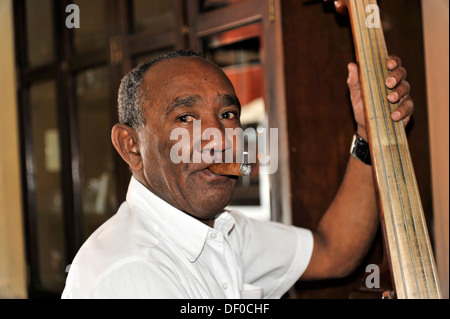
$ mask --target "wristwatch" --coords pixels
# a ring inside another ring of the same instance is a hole
[[[372,165],[371,161],[370,150],[368,142],[361,138],[356,132],[353,137],[353,139],[350,150],[350,154],[364,163],[368,165]]]

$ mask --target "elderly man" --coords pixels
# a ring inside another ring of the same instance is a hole
[[[177,140],[170,139],[173,129],[183,128],[192,134],[194,121],[200,120],[202,129],[215,128],[223,133],[227,128],[240,128],[240,105],[232,84],[219,67],[190,51],[176,51],[138,67],[123,78],[119,94],[119,123],[112,128],[112,141],[117,151],[128,164],[133,175],[129,187],[126,200],[115,215],[92,234],[74,258],[62,298],[280,298],[298,279],[307,280],[342,277],[348,274],[356,267],[367,252],[378,226],[376,203],[371,167],[361,159],[350,156],[345,177],[333,202],[315,231],[275,223],[252,220],[238,212],[225,210],[236,182],[236,177],[217,175],[208,170],[210,163],[193,161],[174,163],[170,158],[170,152]],[[409,95],[409,84],[404,80],[406,73],[397,57],[390,57],[388,67],[392,70],[386,82],[387,87],[396,89],[387,97],[393,102],[401,101],[400,106],[392,115],[393,120],[409,119],[414,107]],[[351,62],[348,80],[359,136],[367,140],[357,66]],[[225,151],[225,141],[217,148],[208,147],[208,141],[201,141],[200,152],[221,153]],[[193,144],[190,148],[190,157],[195,152]]]

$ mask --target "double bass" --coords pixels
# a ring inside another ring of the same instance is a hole
[[[384,84],[389,72],[386,64],[388,55],[381,22],[379,8],[376,0],[343,0],[334,2],[339,13],[347,11],[350,17],[354,44],[359,68],[361,85],[364,102],[365,118],[370,148],[374,179],[376,186],[380,210],[380,221],[392,278],[392,282],[396,299],[433,299],[442,298],[438,280],[436,267],[414,170],[407,139],[403,124],[392,120],[390,115],[398,106],[388,101],[389,90]]]

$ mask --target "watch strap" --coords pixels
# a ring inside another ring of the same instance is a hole
[[[361,138],[356,132],[353,137],[353,140],[351,145],[350,154],[364,163],[368,165],[372,165],[371,161],[370,148],[368,142]]]

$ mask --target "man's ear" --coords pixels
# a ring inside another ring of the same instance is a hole
[[[142,169],[142,158],[140,153],[139,144],[139,140],[137,132],[132,128],[125,124],[118,124],[120,123],[114,125],[112,129],[111,136],[112,142],[115,148],[120,155],[128,164],[133,171],[138,171]]]

